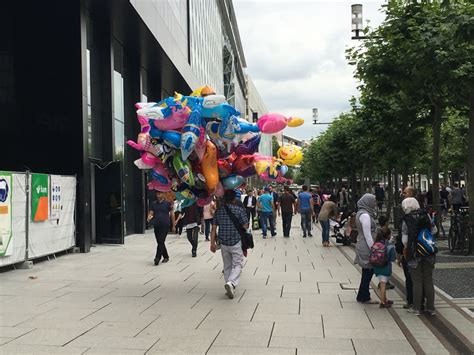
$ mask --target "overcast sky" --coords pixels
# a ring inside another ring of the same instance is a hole
[[[333,0],[322,1],[314,0],[299,1],[285,0],[233,0],[235,10],[247,64],[247,70],[270,112],[276,112],[289,116],[303,117],[306,124],[297,128],[287,128],[284,133],[291,136],[306,139],[317,136],[327,126],[312,125],[312,108],[319,108],[319,122],[329,122],[340,113],[349,109],[348,99],[357,93],[356,89],[357,83],[353,76],[353,67],[349,66],[345,58],[345,49],[358,43],[351,39],[351,3],[363,3],[364,25],[368,19],[373,27],[383,21],[383,15],[379,10],[384,0],[361,1]]]

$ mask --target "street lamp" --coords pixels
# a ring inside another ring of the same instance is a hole
[[[363,8],[362,4],[354,4],[351,6],[352,18],[352,32],[355,32],[355,36],[352,37],[352,39],[364,39],[367,37],[358,35],[363,29]]]
[[[313,125],[329,125],[332,123],[330,122],[318,122],[318,110],[317,108],[313,108],[312,110],[313,114]]]

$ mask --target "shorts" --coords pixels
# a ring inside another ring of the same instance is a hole
[[[389,276],[381,275],[377,275],[377,277],[380,283],[381,282],[387,283],[390,277]]]

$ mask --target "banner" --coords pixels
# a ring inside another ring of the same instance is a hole
[[[11,173],[5,172],[0,171],[0,256],[6,256],[12,254],[8,247],[10,243],[12,236],[12,212],[11,208],[12,182],[12,177]]]
[[[61,176],[55,175],[51,175],[50,178],[51,185],[50,192],[50,220],[59,220],[61,211]]]
[[[43,221],[48,220],[49,210],[49,200],[48,196],[49,192],[49,176],[46,174],[31,174],[31,217],[33,222]]]

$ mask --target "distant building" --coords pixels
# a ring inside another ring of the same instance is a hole
[[[307,141],[293,137],[286,135],[283,134],[282,137],[282,142],[281,140],[282,145],[288,145],[290,144],[298,146],[302,148],[309,144]]]
[[[14,171],[29,169],[35,172],[76,175],[78,180],[77,193],[77,245],[86,253],[94,243],[123,243],[126,235],[144,232],[147,206],[146,175],[132,164],[140,155],[124,143],[130,139],[135,140],[140,127],[137,121],[134,104],[139,101],[157,101],[177,91],[186,94],[206,83],[228,98],[245,117],[247,92],[244,72],[245,60],[231,0],[70,0],[28,1],[1,1],[0,6],[0,111],[2,136],[0,140],[0,169]]]

